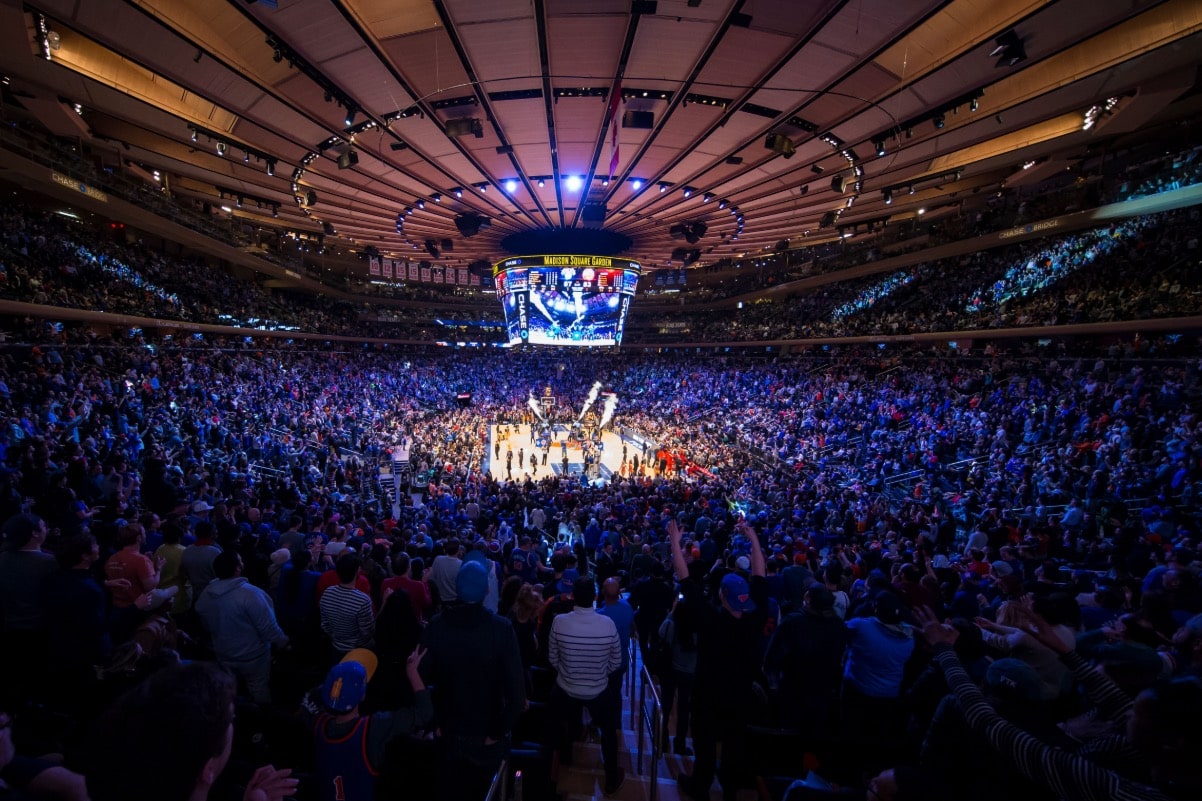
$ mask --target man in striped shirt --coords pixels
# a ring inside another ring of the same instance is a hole
[[[355,587],[361,564],[361,558],[351,551],[339,557],[335,567],[339,583],[326,589],[319,599],[321,628],[330,639],[333,653],[336,661],[355,648],[369,648],[373,645],[375,624],[370,597]]]
[[[571,753],[570,739],[565,736],[566,727],[580,721],[580,707],[587,708],[594,723],[600,728],[605,776],[604,792],[609,796],[618,790],[625,778],[625,772],[618,764],[617,737],[620,720],[620,703],[619,687],[609,687],[609,676],[622,667],[621,643],[614,621],[595,612],[596,585],[591,575],[576,580],[573,586],[574,607],[571,612],[557,616],[552,623],[549,641],[549,660],[558,673],[555,687],[552,692],[550,718],[554,735],[550,745],[559,747],[561,760]]]

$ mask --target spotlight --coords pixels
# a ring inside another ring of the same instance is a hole
[[[191,141],[194,143],[198,141],[198,132],[195,128],[191,128]]]
[[[515,192],[518,188],[518,183],[516,179],[507,179],[504,185],[506,192],[511,194]]]
[[[601,180],[602,187],[608,187],[609,183],[609,179],[610,178],[606,177]]]
[[[695,190],[691,187],[685,186],[682,191],[685,198],[690,198]]]
[[[457,198],[462,198],[463,194],[463,191],[462,187],[456,187],[452,190],[452,194]]]
[[[278,218],[279,216],[279,208],[278,204],[274,205],[273,206],[273,215],[272,213],[273,218]]]
[[[914,195],[916,191],[915,187],[912,183],[908,188],[908,192],[910,195]]]
[[[225,155],[227,148],[227,144],[221,140],[216,143],[216,151],[218,155],[223,156]]]
[[[643,187],[643,180],[636,178],[632,178],[631,182],[633,190],[638,191]]]
[[[565,188],[569,191],[574,192],[580,190],[583,184],[583,181],[581,177],[576,175],[568,175],[565,180]]]
[[[276,163],[274,159],[269,159],[266,163],[265,169],[267,177],[273,177]]]
[[[969,107],[970,111],[974,112],[978,111],[979,107],[979,102],[978,98],[973,97],[970,101]]]
[[[240,209],[243,207],[244,197],[240,195],[236,199],[236,207]]]
[[[889,189],[884,189],[883,192],[884,203],[887,205],[891,205],[892,201],[892,191]]]
[[[944,128],[945,124],[945,117],[943,114],[939,114],[934,116],[932,121],[935,129],[939,130]]]
[[[345,126],[349,127],[353,125],[358,110],[352,106],[348,106],[347,112],[344,121]]]
[[[718,201],[718,206],[719,210],[724,209],[728,206],[728,200],[724,198]]]
[[[476,188],[482,193],[487,193],[488,183],[486,182],[481,182],[483,183],[477,184]]]
[[[433,193],[430,198],[434,203],[441,203],[442,195],[438,193]]]
[[[282,62],[283,58],[283,54],[280,48],[276,47],[273,51],[273,55],[272,57],[274,62],[278,63]]]
[[[878,157],[882,157],[886,155],[886,146],[884,140],[879,140],[874,143],[876,154]]]
[[[245,155],[244,156],[243,163],[249,163],[250,157],[249,151],[243,154]]]
[[[414,209],[410,206],[406,206],[403,211],[403,213],[407,216],[412,214]]]
[[[703,203],[708,203],[714,198],[714,194],[711,192],[706,192],[703,196]]]
[[[417,209],[424,209],[426,204],[424,199],[419,198],[416,202]]]
[[[662,193],[666,192],[670,185],[664,182],[660,182],[658,185],[659,192]]]
[[[545,181],[543,178],[539,178],[538,180],[537,178],[537,186],[542,189],[545,185]]]

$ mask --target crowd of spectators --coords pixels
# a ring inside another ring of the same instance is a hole
[[[621,789],[620,694],[624,676],[646,664],[665,698],[664,746],[683,760],[679,787],[688,798],[708,798],[715,779],[728,799],[754,775],[789,777],[771,788],[784,798],[965,799],[1186,799],[1202,794],[1197,713],[1202,707],[1202,419],[1202,344],[1189,333],[1121,339],[988,341],[989,328],[1193,314],[1198,306],[1198,210],[1191,208],[831,286],[823,292],[713,316],[684,315],[690,338],[710,341],[971,330],[970,346],[819,346],[789,354],[580,352],[329,344],[102,329],[30,318],[5,320],[0,374],[0,797],[75,799],[373,798],[376,794],[478,800],[505,756],[528,766],[528,796],[548,797],[586,709],[601,745],[605,795]],[[0,296],[34,303],[259,328],[431,340],[456,327],[496,337],[496,311],[381,310],[268,290],[205,265],[104,238],[77,221],[12,206],[0,209]],[[493,479],[499,432],[531,421],[528,396],[545,397],[552,420],[566,424],[597,382],[619,401],[613,425],[645,462],[602,483],[555,470],[509,482]],[[1198,179],[1192,150],[1149,172],[1131,171],[1124,196],[1161,192]]]
[[[650,343],[686,336],[714,342],[883,333],[902,333],[1183,314],[1196,307],[1197,208],[1146,217],[1071,235],[906,268],[885,276],[846,281],[781,301],[763,302],[718,315],[688,311],[639,315],[637,304],[629,322],[629,340]],[[504,337],[500,311],[482,294],[459,297],[448,287],[408,287],[386,294],[418,305],[364,307],[354,303],[268,289],[196,260],[149,252],[138,244],[102,237],[82,221],[11,205],[0,210],[0,280],[4,297],[39,303],[268,330],[431,340],[498,341]],[[725,279],[720,291],[689,292],[690,298],[714,299],[879,258],[879,248],[849,253],[842,247],[828,248],[808,262],[779,270],[742,270]],[[1198,178],[1196,149],[1132,166],[1115,190],[1121,200],[1186,186]],[[949,238],[963,238],[1002,219],[998,208],[976,213],[968,227],[941,222]],[[1036,196],[1006,206],[1008,223],[1043,217],[1045,204]],[[444,300],[462,304],[465,308],[422,307],[420,303]],[[1156,275],[1154,283],[1141,279],[1148,271]],[[934,244],[927,236],[920,247]]]
[[[1196,709],[1202,648],[1197,550],[1201,440],[1199,344],[1185,339],[977,346],[978,350],[820,348],[786,358],[336,347],[309,350],[280,342],[158,337],[10,319],[0,363],[0,518],[6,519],[0,573],[4,650],[3,704],[18,757],[0,749],[2,779],[31,797],[123,798],[117,771],[133,771],[163,798],[316,795],[338,781],[360,793],[403,786],[431,797],[479,798],[501,757],[532,741],[542,776],[570,758],[571,725],[585,706],[601,729],[607,793],[622,786],[613,715],[633,618],[643,659],[677,696],[673,751],[694,759],[681,790],[702,799],[715,777],[728,793],[768,762],[776,746],[747,737],[752,723],[793,740],[779,771],[801,777],[808,766],[846,786],[867,782],[879,797],[1005,797],[1021,788],[1038,796],[1180,798],[1195,792]],[[490,478],[491,424],[522,421],[530,392],[578,405],[596,380],[620,399],[614,425],[682,455],[698,472],[620,476],[600,485],[561,475],[507,482]],[[412,495],[391,499],[377,472],[400,449],[409,459]],[[1137,694],[1135,722],[1118,761],[1096,750]],[[1000,751],[986,772],[957,755],[978,747]]]
[[[742,309],[703,313],[683,311],[643,323],[633,318],[628,335],[630,342],[656,342],[656,327],[698,341],[742,341],[983,329],[1192,315],[1199,303],[1198,266],[1202,217],[1197,206],[1044,240],[921,264],[888,274],[841,282],[781,301],[749,303]]]

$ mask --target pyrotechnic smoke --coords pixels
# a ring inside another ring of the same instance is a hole
[[[579,415],[578,420],[582,420],[586,413],[596,401],[602,386],[601,382],[595,382],[590,389]]]
[[[534,397],[531,391],[528,395],[528,405],[534,413],[540,422],[546,423],[546,418],[539,401]]]
[[[615,408],[618,402],[618,398],[615,394],[611,394],[606,399],[604,403],[602,417],[598,426],[603,428],[612,420]]]

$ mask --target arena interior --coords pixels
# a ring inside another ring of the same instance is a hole
[[[1202,797],[1202,125],[1202,3],[1186,0],[0,0],[0,799],[30,801],[712,800],[771,801],[1180,801]]]

